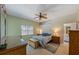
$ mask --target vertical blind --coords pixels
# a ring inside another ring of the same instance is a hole
[[[33,33],[33,26],[27,25],[21,25],[21,35],[32,35]]]

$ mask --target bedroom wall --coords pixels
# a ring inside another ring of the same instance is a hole
[[[34,28],[34,34],[36,34],[36,30],[39,26],[39,24],[33,21],[26,19],[19,18],[14,16],[8,15],[7,14],[6,21],[6,33],[7,43],[10,43],[8,45],[9,47],[13,45],[14,44],[19,44],[20,40],[19,39],[21,35],[21,25],[25,24],[24,25],[26,24],[27,25],[32,25]],[[23,39],[28,40],[29,39],[29,35],[25,35],[27,36],[22,36]],[[2,33],[5,33],[3,31],[2,31]],[[4,29],[2,28],[1,28],[2,30]],[[3,18],[2,16],[1,18]],[[4,22],[3,20],[2,22]],[[4,28],[4,25],[3,26]],[[16,38],[17,38],[17,39],[16,40]],[[2,34],[2,35],[3,35],[3,34]]]
[[[79,23],[79,11],[78,9],[77,15],[78,19],[77,20]]]
[[[20,18],[13,16],[8,15],[7,18],[7,35],[10,36],[15,36],[13,35],[17,36],[15,35],[21,35],[21,25],[26,25],[24,24],[29,25],[30,25],[34,27],[34,33],[36,33],[36,30],[39,26],[39,24],[33,21],[25,19]]]
[[[78,9],[77,16],[78,28],[79,30],[79,11]]]
[[[58,35],[59,35],[61,39],[61,43],[63,43],[63,39],[64,31],[64,24],[67,23],[76,22],[77,21],[76,16],[76,14],[72,14],[74,15],[70,15],[66,16],[53,19],[50,20],[42,24],[44,25],[40,26],[42,27],[43,32],[48,32],[52,33],[52,36],[54,34],[54,30],[58,30]]]

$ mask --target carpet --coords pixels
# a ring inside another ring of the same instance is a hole
[[[51,43],[47,44],[47,45],[46,49],[51,52],[54,53],[56,52],[59,46],[59,44]]]

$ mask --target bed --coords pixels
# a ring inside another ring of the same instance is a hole
[[[51,34],[45,33],[44,33],[40,35],[35,35],[31,37],[31,38],[39,41],[40,45],[44,48],[46,48],[47,44],[51,39]]]

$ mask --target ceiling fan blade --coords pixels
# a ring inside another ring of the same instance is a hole
[[[43,18],[37,17],[36,17],[33,19],[40,20]]]
[[[47,14],[42,14],[45,16],[47,16]]]
[[[41,16],[41,18],[47,19],[47,17],[45,16]]]
[[[38,17],[33,18],[36,19],[40,17]]]

